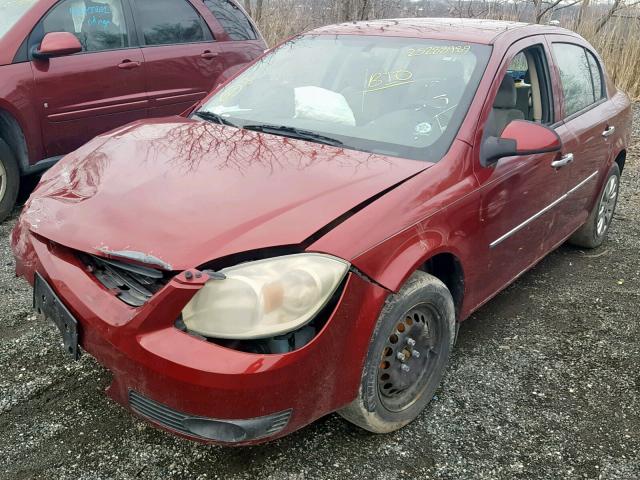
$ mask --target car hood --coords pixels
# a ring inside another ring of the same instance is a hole
[[[332,222],[428,167],[429,163],[386,157],[175,117],[136,123],[97,138],[66,157],[46,174],[26,205],[22,220],[32,232],[73,249],[96,254],[115,253],[176,270],[192,268],[227,255],[269,247],[301,244]]]

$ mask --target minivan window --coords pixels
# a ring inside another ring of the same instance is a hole
[[[46,34],[52,32],[68,32],[74,34],[79,40],[85,52],[92,52],[125,48],[129,46],[127,31],[121,0],[104,0],[100,1],[82,0],[64,0],[55,6],[44,18],[37,34],[42,37]]]
[[[338,144],[344,148],[427,161],[438,161],[448,150],[468,110],[491,52],[490,46],[454,41],[394,37],[308,34],[287,42],[263,57],[219,91],[195,115],[211,119],[216,118],[241,128],[267,130],[277,127],[279,132],[304,135],[308,141],[313,135],[317,142]]]
[[[565,43],[553,43],[553,50],[556,62],[560,72],[562,86],[564,97],[565,116],[567,117],[586,108],[596,101],[596,97],[594,94],[593,81],[591,75],[591,71],[585,49],[577,45]]]
[[[193,6],[184,0],[135,0],[137,11],[136,21],[143,32],[144,39],[146,46],[158,45],[192,43],[206,41],[212,39],[211,33],[203,27],[203,23],[200,16]]]
[[[38,0],[0,0],[0,38],[4,36],[18,21]]]
[[[204,3],[220,23],[232,40],[240,41],[245,40],[254,40],[257,38],[254,30],[249,20],[237,5],[229,0],[205,0]]]

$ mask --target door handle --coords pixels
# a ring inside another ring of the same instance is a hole
[[[141,65],[141,63],[136,61],[135,62],[130,60],[123,60],[119,65],[118,63],[118,68],[123,69],[128,69],[126,70],[137,68]]]
[[[608,126],[610,127],[606,128],[602,134],[603,137],[608,137],[614,134],[615,132],[615,127],[613,126]]]
[[[213,59],[217,57],[218,57],[218,53],[215,53],[208,50],[205,50],[200,56],[205,59]]]
[[[570,164],[574,161],[574,156],[572,153],[568,153],[559,159],[552,162],[551,165],[554,168],[561,168]]]

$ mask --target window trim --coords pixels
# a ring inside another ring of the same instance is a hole
[[[589,60],[589,56],[594,61],[598,70],[598,74],[600,78],[600,96],[598,101],[603,98],[608,97],[608,93],[606,88],[604,76],[602,67],[599,61],[591,50],[584,48],[587,57],[587,61],[591,74],[592,84],[595,97],[595,85],[593,82],[594,74],[591,63]]]
[[[564,118],[560,119],[557,123],[560,124],[568,122],[599,106],[608,100],[608,94],[602,73],[602,67],[596,56],[594,55],[601,73],[602,84],[604,92],[604,96],[598,100],[595,101],[582,109],[575,112],[570,115],[566,115],[566,106],[564,90],[560,73],[560,68],[554,51],[553,50],[553,46],[557,44],[565,44],[577,47],[583,50],[590,74],[590,81],[595,98],[595,90],[593,84],[593,79],[591,73],[591,68],[587,56],[587,52],[593,54],[591,50],[582,45],[569,41],[553,41],[552,39],[550,48],[553,58],[555,66],[558,71],[558,81],[560,82],[559,86],[562,92],[563,108]]]
[[[143,29],[140,22],[138,20],[141,15],[138,9],[137,0],[130,0],[137,37],[140,48],[154,48],[175,46],[182,45],[190,45],[216,42],[217,40],[209,25],[194,4],[189,0],[178,0],[188,5],[194,12],[198,16],[205,39],[191,42],[168,43],[164,44],[147,44],[145,38]]]
[[[106,52],[123,51],[138,48],[138,38],[133,23],[131,13],[131,7],[128,0],[120,0],[123,11],[123,17],[127,34],[128,43],[128,47],[91,51],[84,51],[58,58],[80,56],[90,54],[98,54]],[[66,0],[59,0],[45,12],[35,24],[25,40],[27,44],[26,61],[30,62],[36,60],[32,53],[34,49],[42,43],[42,38],[38,41],[34,38],[34,34],[40,29],[43,29],[43,22],[51,12]]]
[[[534,60],[538,74],[538,78],[541,100],[543,104],[543,116],[541,124],[546,126],[551,127],[555,124],[554,94],[552,86],[550,66],[544,43],[537,43],[520,51],[524,52],[526,50],[533,50]],[[545,110],[544,105],[546,102],[546,107],[547,119],[545,119]],[[541,68],[543,71],[543,75],[541,75]]]

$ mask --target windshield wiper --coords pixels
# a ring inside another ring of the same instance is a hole
[[[298,139],[307,140],[333,146],[342,146],[343,142],[337,139],[319,134],[312,131],[300,129],[294,127],[259,124],[253,125],[246,125],[242,127],[243,129],[255,131],[263,133],[268,133],[285,136]]]
[[[220,124],[220,125],[224,125],[238,128],[238,126],[226,118],[219,114],[207,111],[197,111],[194,115],[199,117],[204,120]]]

